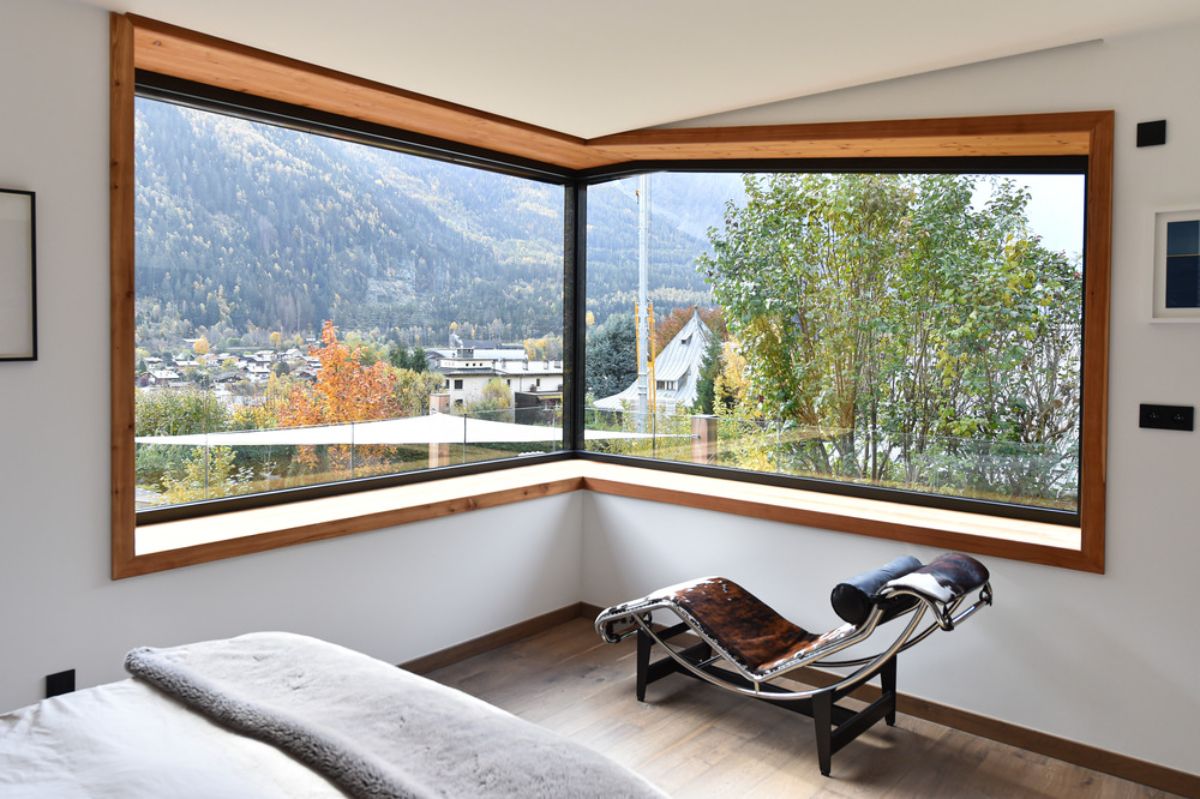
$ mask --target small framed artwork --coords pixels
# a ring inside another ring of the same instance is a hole
[[[0,361],[37,360],[36,312],[36,265],[35,194],[30,191],[0,189]]]
[[[1200,322],[1200,209],[1156,213],[1155,221],[1155,249],[1153,321]]]

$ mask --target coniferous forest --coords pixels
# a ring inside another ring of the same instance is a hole
[[[451,322],[462,337],[510,341],[562,332],[563,191],[561,187],[140,98],[137,105],[137,317],[139,346],[154,353],[177,349],[182,338],[205,334],[214,348],[253,346],[272,331],[312,339],[328,319],[344,330],[371,331],[402,345],[444,345]],[[602,322],[612,312],[630,310],[636,289],[637,205],[630,186],[624,182],[595,188],[596,193],[624,193],[618,201],[601,202],[589,224],[589,306]],[[668,211],[655,219],[654,272],[657,300],[671,307],[705,301],[705,281],[694,267],[695,254],[708,248],[704,230],[720,220],[689,216],[685,207],[678,218]],[[713,201],[700,205],[719,215],[725,186],[715,184]]]

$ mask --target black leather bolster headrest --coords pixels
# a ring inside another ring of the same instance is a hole
[[[922,564],[914,556],[902,556],[879,568],[856,576],[835,586],[832,591],[831,602],[836,614],[850,624],[858,625],[864,622],[875,605],[874,596],[886,583],[920,568]],[[893,597],[883,604],[884,622],[912,606],[917,600],[910,596]]]

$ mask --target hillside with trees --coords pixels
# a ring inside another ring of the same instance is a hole
[[[138,345],[155,354],[175,350],[182,339],[204,336],[215,350],[264,345],[271,331],[312,340],[330,318],[344,331],[372,332],[401,345],[444,346],[449,325],[455,321],[462,338],[516,341],[561,333],[563,188],[556,186],[140,98],[136,108],[136,261]],[[625,180],[595,187],[589,230],[589,306],[600,320],[632,306],[636,284],[637,233],[636,200]],[[694,268],[694,255],[708,248],[703,232],[713,220],[698,219],[686,204],[675,211],[667,203],[656,219],[654,257],[655,300],[667,306],[692,304],[707,295],[703,278]],[[718,210],[726,196],[714,194],[705,205]]]

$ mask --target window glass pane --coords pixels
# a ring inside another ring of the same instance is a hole
[[[588,449],[1070,511],[1078,506],[1084,176],[1080,175],[657,173],[595,185],[589,189],[587,402]]]
[[[136,466],[139,509],[561,449],[563,187],[142,98],[136,102]]]

